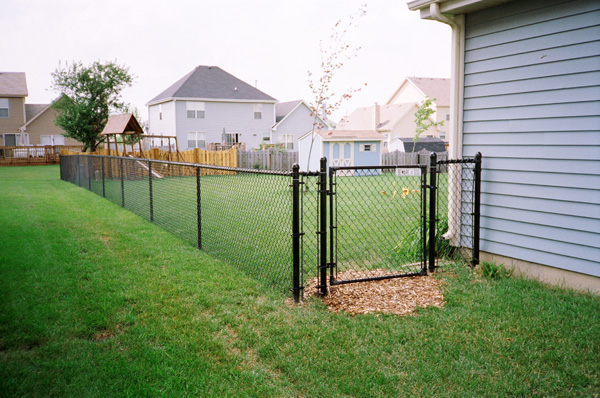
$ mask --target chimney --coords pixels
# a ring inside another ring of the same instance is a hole
[[[373,130],[376,131],[377,131],[380,123],[380,107],[378,103],[376,101],[374,105]]]

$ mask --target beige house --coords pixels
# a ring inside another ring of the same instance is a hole
[[[432,108],[435,112],[432,116],[435,122],[444,121],[444,125],[435,127],[435,131],[427,132],[427,136],[439,138],[443,140],[447,140],[447,130],[449,122],[450,98],[450,79],[438,78],[407,77],[400,85],[391,97],[386,103],[386,105],[411,103],[421,104],[427,98],[433,99]]]
[[[53,124],[57,112],[49,104],[26,104],[25,99],[28,94],[25,72],[0,72],[0,146],[60,145],[81,145],[78,141],[63,136],[64,131]]]
[[[384,136],[384,151],[403,150],[399,147],[394,147],[401,139],[414,137],[416,128],[415,121],[415,115],[421,103],[427,98],[433,99],[432,108],[435,112],[430,119],[435,122],[444,121],[444,125],[431,128],[420,136],[425,138],[446,140],[446,126],[449,113],[450,79],[428,78],[410,77],[405,79],[392,96],[384,105],[375,104],[371,106],[358,108],[340,121],[336,129],[341,130],[369,130],[376,131]]]

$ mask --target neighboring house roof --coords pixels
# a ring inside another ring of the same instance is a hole
[[[297,100],[295,101],[281,102],[276,105],[276,122],[278,123],[282,120],[301,104],[304,100]]]
[[[435,78],[413,77],[407,77],[399,86],[387,102],[389,105],[406,84],[410,84],[421,93],[423,97],[427,97],[433,100],[436,106],[448,107],[450,103],[450,84],[451,80],[447,78]]]
[[[0,72],[0,96],[7,97],[24,97],[28,95],[26,79],[26,76],[24,72]]]
[[[274,98],[219,68],[215,66],[198,66],[193,70],[148,102],[147,105],[158,103],[174,99],[194,99],[217,100],[244,101],[256,101],[277,102]]]
[[[438,138],[428,137],[420,137],[416,143],[416,149],[415,147],[414,152],[418,152],[424,150],[432,152],[442,152],[446,151],[446,142]],[[406,152],[413,152],[413,148],[415,145],[413,138],[395,138],[392,142],[397,140],[402,141]]]
[[[124,114],[111,115],[101,134],[102,135],[106,135],[125,134],[129,135],[138,134],[144,134],[144,132],[134,115],[129,113]]]
[[[346,130],[373,130],[375,126],[375,107],[379,106],[379,121],[377,124],[377,130],[389,131],[410,112],[418,105],[414,102],[412,103],[381,105],[376,105],[358,108],[349,115],[343,118],[335,129]]]
[[[297,109],[301,106],[304,105],[308,111],[312,113],[312,109],[310,107],[304,100],[296,100],[292,101],[277,103],[275,107],[276,113],[276,123],[273,127],[273,129],[277,129],[277,126],[282,124],[286,119],[290,115]],[[312,121],[317,123],[317,127],[321,126],[325,127],[329,130],[329,124],[320,117],[321,116],[316,115],[317,121]],[[310,117],[314,118],[314,115]]]
[[[25,104],[26,124],[27,124],[46,110],[50,105],[51,104]]]
[[[437,106],[449,106],[450,102],[450,78],[432,78],[410,77],[408,79],[428,97],[433,100],[435,97]]]
[[[382,135],[373,130],[323,130],[316,133],[322,137],[323,141],[383,141],[384,139]],[[307,133],[299,139],[301,139],[307,136],[312,133]]]

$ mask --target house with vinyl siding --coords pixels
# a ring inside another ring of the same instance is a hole
[[[179,149],[205,148],[212,143],[232,145],[245,144],[246,149],[258,148],[265,138],[270,138],[271,128],[275,123],[275,99],[216,66],[198,66],[148,102],[148,131],[150,135],[168,135],[177,137]]]
[[[75,139],[65,137],[62,129],[54,124],[57,112],[51,108],[51,104],[26,104],[26,98],[28,94],[25,72],[0,72],[0,146],[63,145],[81,145]]]
[[[482,153],[481,242],[482,260],[495,261],[544,281],[600,293],[600,2],[593,0],[415,0],[408,3],[409,9],[419,11],[422,18],[449,24],[452,28],[452,73],[450,107],[449,156],[455,158]]]
[[[276,123],[272,128],[272,135],[269,143],[278,145],[289,151],[298,151],[298,138],[313,130],[328,130],[328,123],[319,116],[315,114],[304,100],[283,102],[276,104]]]

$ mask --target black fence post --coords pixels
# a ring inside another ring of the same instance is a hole
[[[437,181],[437,156],[434,151],[430,156],[430,161],[429,172],[430,180],[429,184],[430,188],[429,203],[429,265],[429,272],[435,272],[436,244],[437,246],[436,237],[436,217]]]
[[[92,189],[92,177],[93,173],[92,168],[92,159],[91,155],[88,155],[88,178],[88,190],[91,191]]]
[[[474,230],[473,237],[473,250],[471,264],[474,267],[479,264],[480,246],[480,216],[481,194],[482,153],[478,152],[475,157],[474,175],[475,183],[473,221],[473,226]]]
[[[319,286],[321,295],[327,295],[327,187],[326,183],[327,175],[327,158],[323,157],[320,160],[319,185],[320,209],[320,231],[318,232],[320,235],[320,247]]]
[[[153,222],[154,220],[153,198],[152,174],[152,163],[149,159],[148,162],[148,167],[149,187],[149,193],[150,221]]]
[[[299,164],[295,163],[292,168],[292,240],[293,262],[293,266],[292,275],[293,279],[292,284],[294,302],[299,303],[300,299],[301,286],[300,275],[300,193]]]
[[[336,198],[334,198],[335,194],[335,187],[336,183],[334,170],[330,168],[329,173],[329,217],[330,224],[329,225],[330,232],[329,239],[330,246],[329,247],[329,261],[328,266],[330,270],[330,283],[333,283],[334,279],[334,275],[336,262],[335,253],[336,246],[335,245],[335,240],[337,231],[335,231],[336,227],[334,222],[335,220],[334,216],[338,214],[333,212],[338,210],[335,204]]]
[[[199,166],[196,166],[196,174],[197,196],[197,245],[198,249],[202,249],[201,226],[201,182],[200,180],[201,170]]]
[[[105,197],[105,165],[104,167],[105,162],[105,158],[103,157],[101,157],[101,165],[102,183],[102,195],[104,199]]]
[[[122,207],[125,207],[125,203],[124,184],[124,161],[122,157],[120,160],[120,168],[121,186],[121,190],[122,196],[121,194],[122,203]]]

